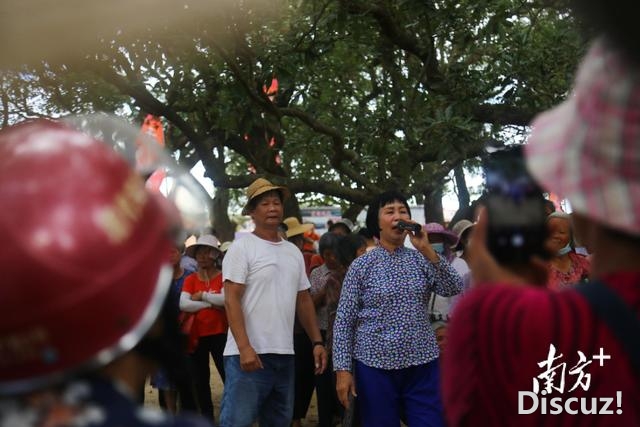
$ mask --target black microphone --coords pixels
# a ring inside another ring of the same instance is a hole
[[[403,230],[411,231],[415,234],[419,232],[420,232],[421,228],[422,228],[420,224],[407,222],[405,221],[399,220],[396,225],[397,228]]]

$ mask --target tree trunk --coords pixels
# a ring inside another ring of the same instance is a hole
[[[356,227],[357,229],[358,227],[358,223],[357,218],[360,213],[364,208],[364,206],[356,204],[350,204],[348,208],[342,213],[342,217],[350,219]]]
[[[466,182],[463,165],[461,164],[454,168],[454,177],[457,190],[457,194],[459,205],[459,209],[467,208],[470,204],[470,195],[467,187]]]
[[[218,238],[220,242],[231,241],[235,238],[235,232],[236,224],[230,220],[228,215],[229,199],[229,189],[223,188],[216,188],[215,195],[213,199],[212,219],[211,220],[215,234]]]
[[[284,214],[283,218],[294,217],[301,219],[301,214],[299,205],[297,199],[293,193],[289,198],[284,201]]]
[[[443,189],[442,185],[439,185],[435,188],[426,188],[424,194],[424,214],[426,223],[435,222],[442,224],[444,223],[444,216],[442,203]]]

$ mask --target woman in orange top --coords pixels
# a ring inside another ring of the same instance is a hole
[[[219,241],[212,235],[202,235],[195,244],[187,248],[187,255],[194,257],[198,265],[198,271],[192,274],[185,279],[180,297],[180,310],[189,313],[194,313],[195,317],[190,333],[190,338],[197,338],[197,344],[190,356],[193,365],[194,383],[201,414],[214,420],[213,407],[210,384],[209,354],[212,357],[223,383],[225,379],[223,358],[228,326],[224,306],[223,284],[219,261],[222,254],[219,248]]]

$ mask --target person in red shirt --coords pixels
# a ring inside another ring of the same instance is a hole
[[[313,223],[309,223],[311,226],[309,230],[303,233],[305,238],[303,246],[303,252],[308,252],[312,254],[316,254],[317,250],[316,246],[321,236],[315,231],[315,226]]]
[[[486,249],[488,215],[482,211],[470,244],[470,264],[477,287],[461,298],[449,327],[447,351],[443,359],[443,401],[449,426],[640,426],[640,403],[639,358],[632,357],[635,340],[623,338],[625,329],[637,335],[640,303],[640,145],[637,132],[640,127],[640,66],[607,40],[602,38],[595,41],[580,67],[573,92],[562,105],[536,118],[525,152],[529,171],[545,189],[567,198],[571,203],[576,231],[594,251],[591,266],[591,282],[598,282],[602,293],[610,292],[622,303],[605,305],[606,313],[596,310],[598,303],[586,298],[583,289],[592,285],[585,284],[558,292],[541,287],[526,286],[530,281],[499,265]],[[622,311],[629,314],[622,328],[610,326],[609,319]],[[544,264],[539,262],[540,272],[547,273]],[[537,282],[546,283],[543,273]]]
[[[226,342],[228,325],[224,307],[223,281],[220,266],[222,253],[219,248],[219,241],[212,235],[202,235],[195,244],[187,248],[188,255],[196,259],[198,266],[198,271],[190,275],[185,279],[180,297],[180,308],[183,312],[192,313],[195,317],[190,333],[190,338],[195,338],[196,344],[190,355],[193,365],[195,389],[200,411],[205,416],[214,421],[213,407],[210,384],[210,378],[209,357],[212,357],[222,381],[225,381],[223,353]]]

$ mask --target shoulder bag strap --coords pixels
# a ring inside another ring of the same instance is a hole
[[[637,375],[640,376],[640,320],[638,317],[617,293],[600,281],[593,281],[578,285],[574,288],[587,300],[597,317],[604,321],[622,345],[623,349],[628,353],[633,367]]]

